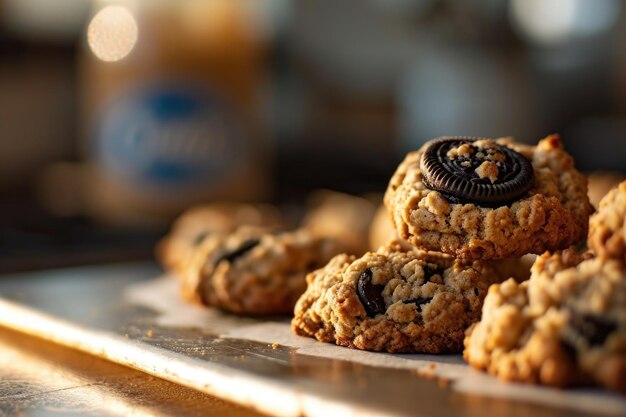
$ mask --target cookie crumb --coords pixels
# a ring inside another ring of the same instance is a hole
[[[419,377],[429,380],[435,380],[437,377],[431,366],[429,364],[428,368],[426,368],[415,370],[415,374]]]
[[[271,345],[272,349],[278,349],[280,345],[279,344],[278,342],[275,342]]]
[[[492,184],[498,179],[499,171],[498,167],[497,167],[496,163],[489,161],[484,161],[479,167],[475,169],[475,173],[481,178],[488,178]]]
[[[452,160],[456,159],[457,158],[468,158],[472,156],[473,150],[472,146],[469,144],[465,143],[455,148],[450,149],[447,153],[447,157]]]
[[[147,330],[146,335],[148,337],[153,337],[154,335],[154,333],[152,329],[148,329],[150,330]]]
[[[439,387],[443,388],[447,388],[450,384],[450,380],[446,378],[440,377],[437,379],[437,383]]]

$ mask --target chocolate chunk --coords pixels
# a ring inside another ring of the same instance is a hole
[[[610,334],[616,331],[617,327],[616,323],[606,318],[594,315],[583,313],[579,313],[574,310],[570,310],[571,319],[570,324],[577,334],[586,340],[590,346],[597,346],[602,345]]]
[[[508,204],[518,199],[528,192],[533,184],[534,172],[531,163],[522,155],[510,148],[493,143],[492,147],[482,149],[472,144],[478,139],[463,137],[445,137],[432,142],[422,155],[421,166],[424,176],[424,183],[428,188],[438,191],[449,201],[453,203],[471,203],[479,206],[492,207]],[[481,172],[479,168],[486,161],[497,167],[497,177],[488,176],[482,177],[476,172]],[[451,151],[456,149],[465,144],[469,145],[464,149],[469,151],[451,157]]]
[[[573,362],[577,361],[578,353],[575,346],[574,345],[571,340],[565,337],[561,339],[562,343],[561,344],[562,349],[566,356]]]
[[[255,247],[260,243],[260,239],[250,239],[252,240],[245,241],[240,247],[233,251],[224,254],[219,257],[214,263],[216,267],[220,262],[225,261],[231,263],[245,254],[251,250]]]
[[[443,271],[442,269],[438,267],[434,267],[434,268],[429,265],[425,265],[421,268],[423,268],[424,276],[424,282],[429,282],[431,277],[435,275],[439,275],[443,278]]]
[[[417,308],[417,311],[420,312],[422,311],[422,305],[427,304],[431,302],[433,298],[431,297],[418,297],[418,298],[407,300],[402,303],[407,304],[415,304]]]
[[[366,269],[359,277],[357,283],[357,294],[369,317],[373,317],[379,314],[384,314],[386,310],[385,302],[382,296],[382,292],[384,288],[384,285],[376,285],[372,283],[373,274],[371,269]]]

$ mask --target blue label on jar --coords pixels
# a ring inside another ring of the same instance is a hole
[[[247,148],[232,113],[224,100],[201,89],[186,85],[172,85],[160,84],[156,86],[129,91],[119,100],[113,103],[103,112],[94,141],[94,158],[106,175],[138,183],[163,186],[177,186],[218,182],[246,158]]]

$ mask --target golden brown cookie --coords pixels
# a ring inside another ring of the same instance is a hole
[[[160,241],[156,250],[157,258],[166,269],[177,274],[184,270],[191,255],[204,238],[211,235],[232,233],[236,228],[244,225],[264,227],[270,230],[281,227],[283,223],[278,210],[268,205],[255,205],[221,202],[223,203],[212,203],[193,207],[183,213],[173,225],[169,234]]]
[[[300,335],[313,337],[320,341],[365,350],[395,352],[424,352],[428,353],[461,352],[464,330],[479,318],[483,299],[490,284],[498,280],[487,263],[481,261],[463,262],[439,253],[423,252],[409,249],[397,242],[392,242],[375,252],[369,252],[359,258],[343,254],[332,259],[327,266],[307,275],[307,290],[298,301],[292,323],[293,330]]]
[[[569,250],[553,255],[546,253],[534,262],[531,280],[519,284],[512,280],[491,287],[484,303],[481,321],[469,328],[465,342],[464,358],[473,366],[507,380],[562,386],[579,385],[598,385],[626,393],[626,269],[617,260],[588,259]]]
[[[563,150],[558,135],[550,135],[534,147],[516,143],[510,139],[489,139],[446,138],[429,142],[419,150],[408,154],[390,181],[385,197],[385,203],[392,216],[392,221],[399,236],[416,246],[447,253],[463,259],[499,259],[565,248],[584,239],[588,226],[588,218],[592,210],[588,197],[585,177],[575,169],[573,159]]]
[[[181,276],[181,289],[184,298],[232,312],[251,315],[268,314],[284,314],[291,313],[296,301],[306,288],[305,277],[307,273],[324,265],[335,255],[343,249],[335,239],[315,237],[305,230],[279,233],[271,233],[264,229],[244,226],[229,234],[216,234],[206,237],[193,253]]]

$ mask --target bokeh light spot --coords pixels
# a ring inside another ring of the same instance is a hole
[[[132,13],[127,8],[117,5],[104,7],[93,17],[89,24],[87,31],[87,40],[89,47],[95,56],[103,61],[110,62],[118,61],[126,57],[132,50],[137,42],[138,36],[138,28],[136,20]]]
[[[601,1],[591,0],[512,0],[510,11],[511,17],[515,26],[528,40],[541,45],[555,45],[563,43],[575,38],[592,36],[609,30],[615,23],[620,10],[620,2],[616,0],[605,0]]]

